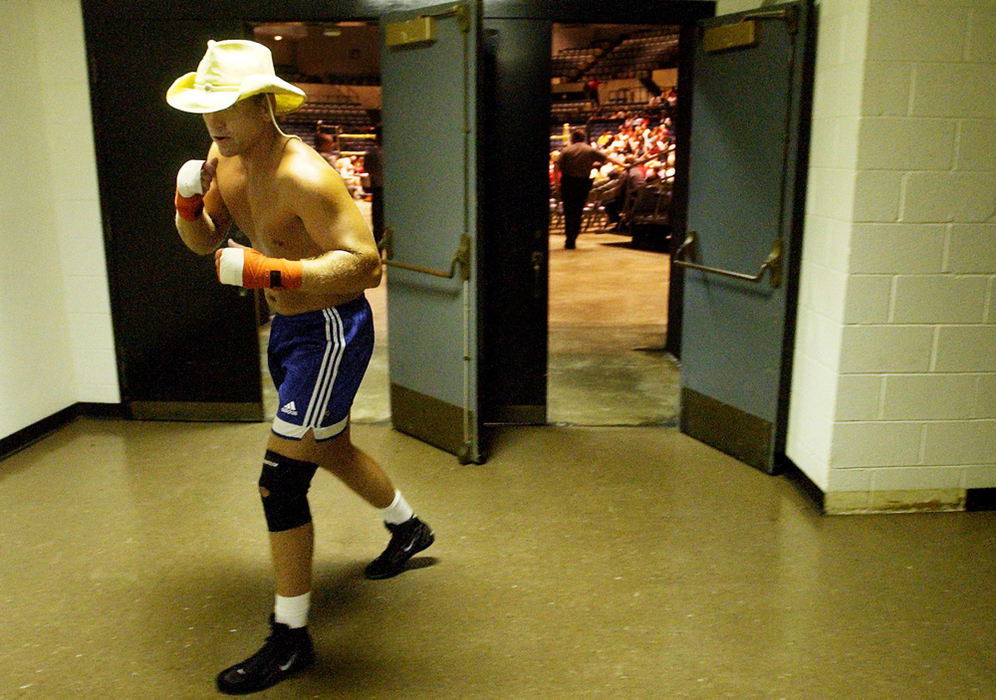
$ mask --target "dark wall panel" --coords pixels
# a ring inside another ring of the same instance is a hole
[[[213,21],[137,20],[124,24],[115,20],[96,20],[86,25],[98,168],[110,282],[113,319],[123,400],[127,404],[150,402],[245,404],[247,417],[260,413],[261,392],[254,298],[238,289],[219,285],[215,277],[213,258],[196,256],[181,243],[174,226],[173,195],[176,169],[188,158],[203,158],[210,144],[202,119],[175,111],[164,102],[165,91],[175,78],[196,67],[208,37],[241,32],[241,24],[226,20]]]

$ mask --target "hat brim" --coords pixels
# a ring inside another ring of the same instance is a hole
[[[181,111],[190,113],[203,114],[221,111],[230,107],[240,100],[259,94],[274,94],[274,110],[276,114],[286,114],[299,108],[306,101],[306,94],[299,88],[275,76],[267,75],[256,75],[248,76],[237,89],[218,89],[208,90],[195,85],[196,73],[192,72],[177,79],[167,91],[166,100],[169,105]]]

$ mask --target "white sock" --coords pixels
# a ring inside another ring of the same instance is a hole
[[[307,626],[307,622],[310,605],[310,591],[301,595],[290,597],[284,597],[279,594],[275,596],[274,617],[275,622],[284,624],[293,629]]]
[[[391,505],[381,510],[380,512],[385,522],[391,524],[400,524],[408,521],[414,516],[414,512],[399,491],[395,489],[395,498]]]

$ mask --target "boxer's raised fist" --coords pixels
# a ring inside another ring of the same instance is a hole
[[[209,163],[202,160],[190,160],[183,164],[177,174],[176,183],[175,206],[180,217],[188,221],[193,221],[197,219],[203,210],[203,195],[209,188],[216,172],[217,159],[212,159]]]

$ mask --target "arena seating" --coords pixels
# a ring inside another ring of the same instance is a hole
[[[617,42],[609,44],[601,42],[594,46],[562,49],[553,57],[552,75],[565,81],[590,80],[603,80],[636,77],[654,69],[672,66],[677,56],[678,36],[676,28],[662,27],[641,31],[621,37]]]
[[[653,70],[675,66],[678,48],[677,27],[657,27],[621,36],[614,42],[597,41],[591,46],[561,49],[553,58],[552,73],[554,80],[564,84],[584,84],[590,81],[606,82],[610,80],[639,78],[647,81]],[[565,123],[580,124],[594,119],[607,117],[620,111],[641,111],[646,109],[646,89],[642,87],[625,87],[603,92],[600,105],[591,95],[579,100],[580,95],[552,92],[551,124],[557,125]]]
[[[315,136],[319,122],[326,126],[339,128],[345,133],[366,133],[371,131],[375,125],[369,111],[356,102],[336,101],[309,101],[298,110],[281,118],[281,126],[287,132],[298,136],[310,145],[315,146]],[[342,146],[343,150],[350,150],[344,142]],[[356,146],[363,150],[358,144],[349,144],[349,147]]]
[[[634,248],[667,252],[671,243],[671,199],[674,171],[667,164],[674,147],[672,141],[674,109],[649,79],[654,70],[674,67],[678,48],[677,28],[660,27],[623,35],[611,43],[561,50],[553,59],[554,88],[552,92],[550,131],[551,170],[550,231],[561,231],[562,213],[557,190],[554,162],[567,143],[569,132],[576,128],[584,129],[588,141],[607,149],[614,141],[617,155],[623,153],[650,164],[646,167],[647,182],[624,194],[617,232],[631,237]],[[604,209],[596,189],[584,212],[583,231],[601,230],[606,223]],[[591,94],[579,92],[592,81],[601,82],[600,102]],[[640,134],[644,128],[652,130],[652,141],[644,141]],[[606,87],[605,82],[622,79],[626,81]]]
[[[657,69],[671,65],[676,57],[678,48],[678,37],[676,32],[665,29],[655,29],[634,34],[624,38],[603,56],[598,59],[587,71],[587,77],[598,80],[605,80],[615,78],[635,78]]]

